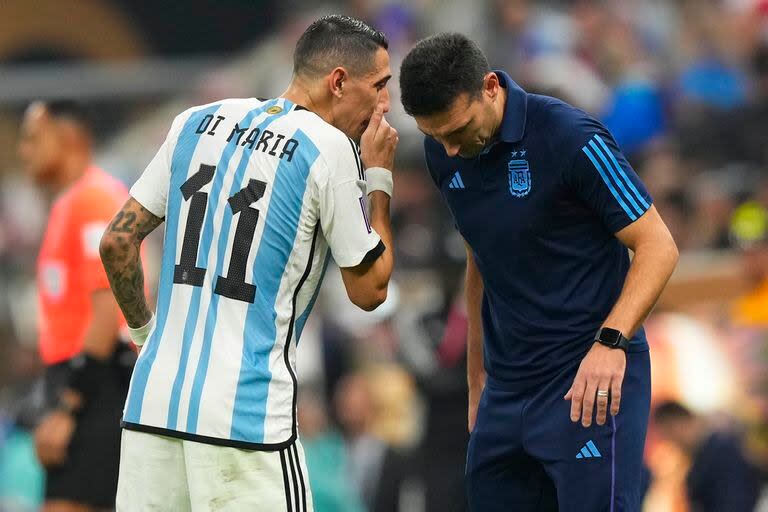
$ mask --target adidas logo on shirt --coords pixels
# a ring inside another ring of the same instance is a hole
[[[464,189],[466,188],[464,184],[460,174],[457,170],[450,183],[448,188],[451,189]]]
[[[576,459],[593,458],[599,458],[603,457],[591,439],[581,448],[581,451],[576,455]]]

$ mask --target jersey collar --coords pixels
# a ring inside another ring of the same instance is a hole
[[[525,129],[527,108],[527,93],[516,83],[511,78],[506,72],[499,70],[493,70],[499,79],[500,85],[506,89],[507,95],[504,110],[504,114],[499,132],[499,138],[504,141],[510,143],[518,142],[523,139]]]

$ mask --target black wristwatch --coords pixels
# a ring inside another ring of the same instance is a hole
[[[626,352],[631,341],[628,339],[618,330],[606,327],[599,329],[595,336],[595,341],[611,348],[620,348]]]

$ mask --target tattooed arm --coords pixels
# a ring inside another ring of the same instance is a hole
[[[144,279],[140,256],[141,241],[162,222],[131,197],[114,218],[102,237],[99,249],[101,257],[114,297],[106,290],[96,290],[92,295],[93,319],[85,337],[82,357],[78,359],[78,366],[73,366],[67,383],[59,398],[59,406],[43,418],[35,431],[35,446],[38,458],[44,466],[60,465],[65,459],[76,423],[76,416],[72,414],[95,396],[94,392],[100,387],[106,371],[111,371],[109,365],[103,363],[113,353],[118,327],[115,312],[115,298],[130,327],[138,327],[146,325],[152,317],[144,293]]]
[[[130,328],[142,327],[150,321],[152,313],[148,306],[144,292],[144,276],[140,256],[140,247],[143,239],[164,220],[155,216],[134,199],[130,198],[116,215],[103,235],[100,245],[100,255],[109,280],[112,291]]]

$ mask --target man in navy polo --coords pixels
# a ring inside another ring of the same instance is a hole
[[[467,246],[466,298],[468,313],[469,440],[466,475],[469,503],[474,511],[639,511],[642,457],[650,406],[650,370],[648,348],[642,324],[675,267],[678,255],[674,241],[652,204],[651,198],[606,129],[587,114],[555,98],[526,93],[503,71],[492,71],[478,46],[460,34],[440,34],[420,41],[402,63],[400,81],[403,106],[425,134],[425,155],[430,174],[445,199]],[[635,252],[631,264],[627,248]]]

